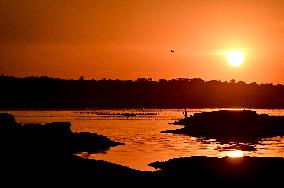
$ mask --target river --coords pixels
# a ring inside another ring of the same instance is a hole
[[[103,153],[92,154],[82,153],[81,156],[94,159],[107,161],[126,166],[140,170],[155,170],[147,164],[156,161],[166,161],[171,158],[195,156],[221,157],[235,155],[261,157],[284,157],[284,136],[261,139],[254,143],[221,143],[213,139],[196,138],[190,136],[165,133],[160,132],[164,130],[177,129],[183,126],[167,124],[184,117],[184,109],[125,109],[105,110],[89,109],[87,110],[54,110],[44,111],[26,110],[0,111],[13,114],[19,123],[42,123],[60,121],[72,122],[71,130],[75,132],[95,132],[99,134],[104,135],[115,141],[122,142],[126,144],[114,147]],[[256,113],[265,113],[271,115],[280,115],[284,116],[284,109],[250,109],[258,111]],[[188,116],[200,112],[218,110],[220,109],[187,109]],[[136,116],[123,116],[122,113],[136,113]],[[236,149],[237,146],[242,149]]]

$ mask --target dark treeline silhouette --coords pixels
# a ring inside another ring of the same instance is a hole
[[[254,82],[248,84],[242,81],[237,82],[234,80],[224,82],[217,80],[205,81],[199,78],[187,79],[189,78],[181,78],[169,80],[161,79],[158,81],[154,81],[150,78],[139,78],[135,81],[129,80],[112,80],[108,79],[96,80],[85,80],[82,75],[79,80],[67,80],[55,78],[50,78],[45,76],[20,78],[1,75],[0,80],[1,89],[0,96],[0,108],[95,108],[200,108],[229,107],[252,108],[284,108],[284,85],[278,84],[258,84]]]

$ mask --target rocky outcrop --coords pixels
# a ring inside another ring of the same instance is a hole
[[[67,122],[61,122],[47,123],[43,125],[37,124],[25,124],[23,125],[16,122],[14,117],[10,114],[1,113],[0,116],[0,144],[3,155],[0,157],[13,158],[43,158],[49,160],[55,160],[63,158],[67,158],[77,153],[84,152],[89,152],[91,153],[104,151],[114,146],[120,145],[121,143],[113,141],[104,136],[93,133],[73,133],[71,130],[71,123]]]
[[[266,114],[258,114],[254,111],[246,110],[235,111],[225,110],[219,110],[219,111],[196,113],[191,116],[181,120],[175,122],[174,124],[180,125],[184,125],[184,128],[172,131],[165,131],[174,133],[183,134],[199,137],[224,138],[249,138],[253,139],[254,138],[276,136],[280,136],[284,135],[284,116],[270,116]]]
[[[277,185],[282,182],[283,174],[281,173],[284,166],[284,158],[262,157],[249,157],[233,158],[227,157],[223,158],[205,157],[188,157],[184,158],[179,158],[171,159],[165,162],[154,162],[149,165],[160,170],[154,173],[157,176],[165,177],[180,178],[179,180],[184,182],[197,183],[200,185],[205,184],[212,184],[237,183],[243,184],[244,183],[253,183],[254,185],[266,183],[270,185]]]

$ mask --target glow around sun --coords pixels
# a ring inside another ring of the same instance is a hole
[[[236,50],[233,50],[225,52],[225,54],[227,61],[230,66],[237,67],[241,66],[244,62],[245,59],[244,54],[243,52]]]

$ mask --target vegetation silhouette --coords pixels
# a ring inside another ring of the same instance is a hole
[[[1,89],[0,96],[0,108],[97,108],[224,108],[228,107],[253,108],[284,108],[284,85],[278,84],[258,84],[254,82],[247,84],[242,81],[237,82],[234,80],[224,82],[217,80],[205,81],[199,78],[187,79],[189,78],[181,78],[169,80],[161,79],[158,81],[154,81],[150,78],[139,78],[135,81],[129,80],[113,80],[109,79],[95,80],[85,80],[83,76],[78,80],[67,80],[56,78],[50,78],[45,76],[20,78],[1,75],[0,80]]]

